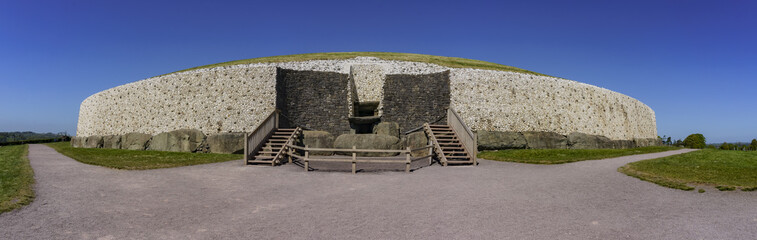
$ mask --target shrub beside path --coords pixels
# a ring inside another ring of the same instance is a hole
[[[615,169],[629,162],[683,153],[689,149],[559,165],[533,165],[482,160],[477,167],[426,167],[409,174],[398,172],[362,173],[355,175],[339,172],[305,172],[298,166],[244,166],[238,161],[165,169],[135,171],[117,170],[83,164],[66,157],[43,145],[30,145],[29,159],[35,171],[37,198],[31,205],[0,215],[0,239],[215,239],[219,238],[290,239],[337,238],[428,239],[757,239],[757,192],[729,192],[709,191],[702,193],[666,188],[618,173]]]

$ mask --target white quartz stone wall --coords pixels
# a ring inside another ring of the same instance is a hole
[[[383,68],[381,65],[369,65],[361,64],[359,65],[352,65],[350,73],[357,87],[357,92],[359,100],[364,102],[373,101],[381,101],[383,98],[383,87],[385,79]]]
[[[156,77],[112,88],[88,97],[81,104],[77,136],[106,135],[124,134],[131,132],[154,134],[180,129],[197,129],[206,134],[224,132],[250,132],[275,109],[275,83],[276,67],[253,67],[251,68],[220,68],[211,70],[186,72]]]
[[[472,130],[505,131],[542,131],[555,132],[566,135],[572,132],[577,132],[596,135],[602,135],[614,140],[628,140],[636,138],[657,138],[655,114],[653,110],[639,101],[622,94],[598,87],[573,81],[551,77],[500,71],[465,69],[452,69],[450,74],[451,94],[451,104]]]
[[[510,131],[546,131],[567,134],[575,132],[605,136],[615,140],[628,140],[636,138],[657,138],[654,112],[647,106],[637,100],[613,91],[573,81],[550,77],[508,72],[468,69],[452,69],[432,64],[424,63],[380,60],[375,58],[358,58],[343,60],[320,60],[300,62],[247,64],[195,70],[156,77],[120,86],[92,95],[82,102],[76,136],[111,135],[133,132],[152,134],[180,129],[198,129],[207,134],[222,132],[250,132],[275,109],[276,93],[276,67],[298,70],[330,71],[348,74],[355,69],[359,70],[353,73],[360,101],[382,100],[383,96],[383,84],[386,74],[425,74],[451,70],[450,76],[451,104],[473,130]]]
[[[383,88],[385,81],[384,67],[379,64],[356,64],[351,66],[350,75],[355,84],[359,101],[364,102],[380,102],[377,108],[379,116],[383,114],[383,104],[379,101],[382,101],[384,96]]]

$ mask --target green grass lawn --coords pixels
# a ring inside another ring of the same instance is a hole
[[[478,157],[491,160],[523,163],[538,164],[558,164],[589,160],[593,160],[640,154],[660,152],[679,149],[681,148],[662,146],[647,147],[628,149],[524,149],[510,150],[488,151],[479,153]]]
[[[225,62],[201,66],[178,71],[180,72],[198,69],[245,64],[257,63],[280,62],[305,61],[312,60],[333,60],[354,58],[359,56],[374,57],[386,60],[392,60],[430,63],[453,68],[469,68],[527,73],[537,75],[548,76],[543,74],[538,73],[515,67],[477,60],[461,58],[437,56],[420,54],[384,52],[333,52],[329,53],[314,53],[276,56],[248,59]]]
[[[0,213],[9,211],[28,204],[34,199],[34,195],[33,186],[34,182],[33,171],[30,165],[27,157],[28,149],[28,145],[16,145],[14,146],[8,146],[0,147]]]
[[[685,190],[694,190],[689,184],[713,185],[722,190],[730,190],[741,189],[747,191],[757,190],[757,152],[728,151],[724,150],[706,149],[698,151],[661,158],[641,161],[630,163],[618,169],[618,171],[637,178],[663,186]]]
[[[136,170],[166,168],[220,162],[243,159],[242,154],[225,154],[203,153],[186,153],[174,152],[152,151],[126,150],[118,149],[104,149],[72,148],[69,142],[47,143],[46,144],[62,154],[83,163],[119,169]]]

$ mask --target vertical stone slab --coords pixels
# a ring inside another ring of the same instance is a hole
[[[332,72],[306,71],[278,69],[276,91],[277,89],[277,106],[287,118],[281,118],[283,125],[300,125],[316,130],[326,131],[335,136],[350,132],[349,118],[350,112],[348,103],[348,75]]]
[[[358,98],[362,102],[374,102],[383,100],[385,78],[384,67],[378,64],[357,64],[350,67],[350,78],[354,81]],[[378,110],[380,116],[382,113],[382,106],[380,102]]]
[[[410,129],[422,126],[423,123],[435,121],[446,116],[446,109],[450,104],[449,70],[443,72],[418,75],[401,74],[393,75],[386,75],[386,81],[384,87],[383,110],[382,121],[398,122],[401,131],[406,131]]]

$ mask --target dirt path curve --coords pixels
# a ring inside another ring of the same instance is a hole
[[[534,165],[485,161],[475,167],[427,167],[409,174],[398,172],[364,173],[355,175],[337,172],[305,172],[293,165],[274,167],[243,166],[240,161],[167,169],[136,171],[116,170],[83,164],[61,155],[44,145],[31,145],[29,157],[35,171],[37,198],[30,206],[0,215],[0,239],[275,239],[337,239],[354,238],[385,239],[757,239],[757,192],[707,192],[702,194],[665,188],[617,173],[616,169],[629,162],[687,152],[682,150],[560,165]]]

